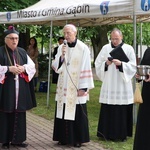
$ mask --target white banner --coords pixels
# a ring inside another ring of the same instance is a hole
[[[106,18],[123,17],[127,16],[126,19],[133,14],[133,2],[130,0],[73,0],[75,1],[67,0],[62,0],[64,1],[56,0],[42,0],[40,1],[34,5],[22,10],[15,11],[9,12],[0,12],[0,22],[1,24],[24,23],[24,24],[29,23],[39,23],[48,22],[52,20],[54,21],[63,20],[73,20],[77,19],[79,21],[78,22],[89,19],[90,17],[90,23],[95,22],[93,21],[97,20],[97,23],[101,23]]]

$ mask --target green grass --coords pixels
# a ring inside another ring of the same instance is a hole
[[[106,148],[108,148],[112,150],[132,150],[133,148],[133,136],[132,138],[128,138],[127,141],[123,142],[119,142],[105,141],[100,140],[96,135],[99,116],[100,106],[99,99],[99,95],[100,91],[101,83],[100,81],[94,81],[95,87],[94,89],[90,90],[90,101],[88,101],[87,105],[88,109],[89,127],[91,140],[92,140],[101,144]],[[37,103],[37,107],[31,110],[31,112],[35,114],[50,120],[54,118],[55,108],[55,92],[56,86],[55,84],[51,84],[50,89],[50,95],[49,106],[47,106],[47,93],[36,92]]]

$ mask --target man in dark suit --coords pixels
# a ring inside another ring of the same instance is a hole
[[[58,76],[58,75],[53,69],[52,74],[52,83],[57,84]],[[58,46],[54,48],[54,51],[52,55],[53,59],[55,59],[55,55],[57,54],[57,50],[59,46]],[[61,45],[63,43],[64,39],[64,37],[59,37],[58,40],[58,44]]]

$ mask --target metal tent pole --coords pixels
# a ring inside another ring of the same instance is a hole
[[[51,79],[50,81],[51,71],[51,59],[52,45],[52,33],[53,21],[51,21],[50,29],[51,27],[50,32],[50,38],[49,51],[49,61],[48,74],[48,81],[47,94],[47,107],[51,106],[50,105],[50,101],[49,103],[50,99],[50,83]]]
[[[135,8],[135,4],[136,0],[134,0],[133,14],[133,24],[134,32],[133,45],[135,52],[136,55],[136,21]],[[135,104],[133,104],[133,124],[135,124],[137,120],[137,105]],[[136,80],[137,79],[133,78],[133,90],[135,91]]]

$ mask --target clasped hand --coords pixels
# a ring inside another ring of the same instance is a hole
[[[107,60],[106,63],[107,65],[111,65],[113,63],[117,66],[121,66],[122,61],[121,63],[121,61],[117,59],[113,59],[112,61]]]
[[[25,72],[25,67],[23,66],[19,66],[21,65],[16,64],[16,66],[9,66],[9,72],[12,72],[14,74],[20,74],[24,72]]]

